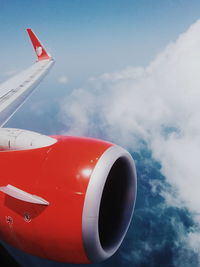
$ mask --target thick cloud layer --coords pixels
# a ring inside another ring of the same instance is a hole
[[[200,225],[200,176],[199,172],[200,162],[199,152],[200,146],[200,21],[197,21],[173,43],[169,44],[146,68],[128,68],[120,72],[105,74],[97,78],[91,78],[86,86],[73,91],[71,96],[66,98],[62,108],[63,120],[66,124],[69,133],[84,135],[88,134],[100,137],[100,133],[110,140],[126,147],[132,151],[139,151],[145,142],[151,151],[154,159],[161,163],[161,172],[166,178],[168,183],[172,186],[170,190],[162,189],[160,194],[165,197],[168,206],[186,207],[191,213],[196,223]],[[195,250],[199,250],[200,236],[199,230],[195,229],[187,237],[188,244]],[[152,182],[152,190],[157,191],[157,185]]]

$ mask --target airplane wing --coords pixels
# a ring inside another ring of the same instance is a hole
[[[54,62],[53,58],[49,55],[37,37],[31,29],[27,29],[30,38],[37,56],[37,61],[31,66],[22,72],[13,77],[0,85],[0,127],[2,127],[12,116],[17,110],[27,99],[39,83],[44,77],[52,66]]]

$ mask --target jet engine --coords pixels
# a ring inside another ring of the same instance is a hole
[[[25,130],[2,128],[0,132],[0,162],[1,166],[0,203],[0,239],[17,248],[33,255],[61,262],[78,263],[90,263],[102,261],[113,255],[120,245],[126,233],[132,217],[136,195],[136,172],[133,159],[127,151],[120,147],[111,143],[91,138],[64,136],[54,136],[50,137]]]

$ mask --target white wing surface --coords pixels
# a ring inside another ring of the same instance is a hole
[[[27,29],[29,35],[33,45],[35,51],[37,56],[37,61],[30,67],[0,85],[0,127],[2,127],[26,100],[28,98],[35,88],[47,73],[52,66],[54,61],[50,55],[46,51],[44,47],[36,36],[31,29]]]

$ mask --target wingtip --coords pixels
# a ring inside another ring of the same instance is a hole
[[[29,36],[35,51],[36,55],[38,59],[38,61],[50,59],[52,59],[52,58],[48,53],[42,44],[39,39],[36,35],[31,28],[27,28],[26,30],[27,30]]]

